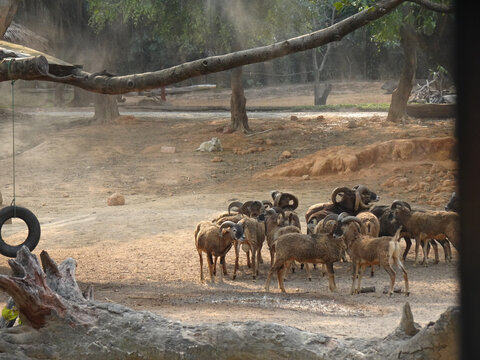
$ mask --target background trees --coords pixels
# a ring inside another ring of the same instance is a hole
[[[453,44],[454,20],[453,16],[446,13],[453,13],[450,0],[436,2],[430,2],[418,1],[419,4],[413,3],[408,3],[394,10],[388,15],[369,25],[372,41],[378,46],[384,46],[388,48],[394,48],[400,46],[403,52],[403,68],[398,83],[398,87],[394,90],[387,119],[389,121],[401,121],[407,117],[406,106],[416,78],[426,78],[435,69],[441,66],[448,71],[452,80],[454,76],[454,57]],[[357,10],[368,8],[372,1],[364,0],[359,0],[351,1],[343,0],[335,4],[339,12],[353,7]],[[422,51],[423,63],[418,67],[418,57],[420,50]]]
[[[19,9],[19,19],[43,32],[52,23],[55,36],[50,35],[57,56],[72,62],[85,64],[85,68],[98,72],[105,69],[114,74],[136,73],[161,69],[211,55],[226,53],[278,41],[324,28],[354,14],[360,9],[369,9],[370,1],[362,0],[335,2],[315,0],[275,1],[256,2],[251,0],[228,2],[213,0],[196,1],[188,0],[145,1],[119,0],[83,0],[51,2],[36,0]],[[241,68],[230,70],[231,80],[225,78],[225,72],[206,75],[213,71],[203,71],[188,82],[211,81],[221,86],[232,85],[232,128],[249,131],[242,85],[257,86],[279,82],[303,82],[315,79],[318,101],[320,81],[350,78],[374,79],[390,77],[400,72],[401,64],[399,53],[400,45],[406,50],[405,63],[403,79],[408,86],[401,86],[393,98],[391,110],[396,109],[388,119],[395,121],[402,118],[412,81],[416,74],[412,69],[416,62],[417,43],[425,44],[426,53],[435,54],[439,47],[433,45],[441,33],[448,33],[448,23],[430,11],[416,5],[404,4],[384,21],[356,32],[348,31],[323,43],[325,47],[316,47],[308,53],[305,48],[241,64],[254,63],[246,69],[247,77],[242,76]],[[383,1],[389,5],[399,5],[403,1]],[[409,41],[412,28],[416,32],[414,41]],[[422,74],[428,73],[428,66],[422,65]],[[404,109],[396,107],[395,103],[401,103]],[[423,5],[427,0],[415,0]]]

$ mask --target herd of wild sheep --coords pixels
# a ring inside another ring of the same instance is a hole
[[[328,277],[330,292],[336,289],[333,263],[347,260],[347,254],[353,266],[351,295],[361,292],[361,280],[366,267],[370,267],[373,275],[374,264],[383,267],[390,277],[389,295],[393,294],[395,279],[394,264],[402,271],[405,285],[405,296],[409,295],[408,275],[403,263],[411,246],[411,239],[415,239],[415,264],[417,263],[420,244],[423,251],[423,265],[427,263],[427,252],[431,244],[435,252],[435,261],[439,262],[437,241],[443,247],[446,261],[451,261],[451,243],[457,250],[459,245],[459,230],[458,197],[454,192],[444,211],[431,211],[414,209],[405,201],[395,200],[391,205],[371,206],[380,198],[363,184],[352,187],[339,187],[333,190],[330,202],[315,204],[309,207],[305,215],[307,226],[306,233],[302,233],[299,216],[296,212],[298,205],[298,198],[290,193],[271,191],[272,201],[253,200],[244,202],[232,202],[228,207],[228,211],[209,221],[201,221],[195,228],[195,242],[200,262],[200,280],[204,282],[203,265],[203,253],[206,253],[210,278],[213,283],[218,257],[222,268],[219,272],[220,279],[227,274],[225,260],[226,255],[233,246],[235,253],[234,280],[239,266],[239,254],[242,248],[247,257],[247,267],[251,268],[253,280],[259,275],[259,265],[262,261],[261,252],[265,239],[270,252],[270,267],[264,289],[268,292],[272,275],[276,274],[280,290],[285,293],[284,280],[286,272],[297,263],[304,265],[310,280],[309,264],[321,264]],[[402,238],[406,241],[406,248],[402,255],[399,242]]]

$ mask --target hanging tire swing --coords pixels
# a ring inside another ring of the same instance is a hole
[[[13,160],[13,198],[12,205],[6,207],[0,210],[0,254],[9,257],[16,257],[18,250],[25,246],[31,251],[33,251],[39,242],[41,230],[39,222],[35,215],[29,210],[23,207],[16,206],[15,201],[15,140],[15,128],[14,105],[14,80],[12,80],[12,136],[13,140],[12,142],[13,150],[12,154]],[[21,244],[15,245],[10,245],[3,239],[2,232],[3,225],[11,218],[18,218],[24,221],[28,228],[28,234],[26,239]],[[10,73],[10,67],[13,59],[11,59],[8,65],[8,69]]]
[[[40,225],[38,220],[34,214],[29,210],[23,207],[12,205],[13,206],[8,206],[0,210],[0,253],[5,256],[10,257],[16,257],[17,252],[22,246],[26,246],[30,251],[34,250],[38,243],[40,238]],[[28,235],[25,241],[18,245],[10,245],[2,238],[1,231],[3,226],[7,220],[12,218],[18,218],[24,221],[28,228]]]

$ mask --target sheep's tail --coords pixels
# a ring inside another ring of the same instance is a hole
[[[401,249],[400,246],[399,242],[401,238],[402,238],[400,234],[402,229],[401,225],[394,235],[389,243],[388,252],[388,256],[389,262],[391,262],[393,258],[399,258]]]
[[[197,224],[197,225],[194,232],[194,236],[195,240],[197,240],[197,236],[199,231],[200,231],[200,224]]]
[[[398,243],[402,237],[400,234],[401,234],[403,228],[401,225],[397,230],[395,234],[392,238],[394,240]]]

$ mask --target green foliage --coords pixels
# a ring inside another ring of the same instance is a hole
[[[419,5],[407,2],[394,10],[389,14],[377,20],[369,25],[371,34],[371,40],[378,44],[385,44],[388,46],[397,45],[399,41],[400,27],[406,24],[412,25],[418,34],[425,35],[430,35],[435,31],[439,16],[443,15],[430,10],[426,9]],[[339,0],[334,5],[338,11],[345,11],[352,8],[356,11],[364,10],[374,6],[375,1],[369,0]],[[430,1],[445,4],[451,4],[452,0],[432,0]]]

